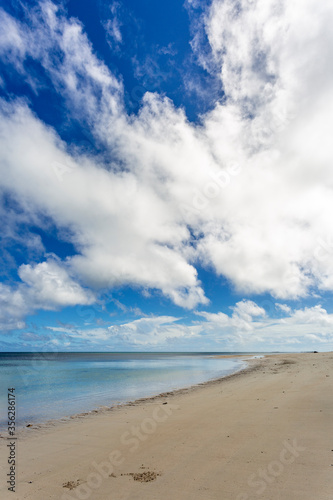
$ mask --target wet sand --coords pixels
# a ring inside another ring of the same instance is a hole
[[[1,439],[0,468],[1,479],[0,498],[39,500],[55,499],[136,500],[197,500],[247,500],[254,499],[275,500],[328,500],[332,498],[333,486],[333,353],[309,353],[271,355],[261,359],[249,359],[249,368],[220,380],[138,401],[125,405],[77,416],[71,419],[28,428],[19,433],[17,443],[16,493],[8,491],[6,482],[8,449],[6,435]]]

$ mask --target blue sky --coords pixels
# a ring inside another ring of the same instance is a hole
[[[272,0],[155,1],[53,1],[5,2],[0,10],[0,170],[1,215],[0,350],[55,350],[268,351],[331,350],[333,342],[333,242],[332,227],[333,149],[331,137],[333,109],[332,76],[328,63],[333,54],[332,7],[325,3],[319,11],[314,0],[296,0],[293,4]]]

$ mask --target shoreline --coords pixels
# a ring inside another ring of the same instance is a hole
[[[135,406],[140,403],[147,402],[175,394],[181,394],[187,392],[193,388],[216,382],[247,369],[249,367],[245,366],[244,368],[237,368],[232,373],[214,378],[195,384],[174,389],[170,389],[170,391],[166,391],[149,396],[145,396],[132,400],[122,402],[118,402],[110,406],[100,405],[89,410],[57,418],[53,418],[43,421],[25,424],[16,427],[16,435],[19,436],[24,433],[25,430],[37,430],[41,428],[45,428],[73,420],[91,416],[105,412],[112,411],[118,407]],[[212,356],[215,358],[232,358],[239,359],[240,363],[246,363],[259,355],[253,354],[248,355],[242,354],[238,356],[233,354],[231,355],[222,355]],[[6,437],[7,430],[5,429],[0,431],[0,439]]]
[[[250,368],[248,361],[252,361],[254,357],[257,359],[257,355],[253,354],[249,355],[219,355],[213,357],[222,358],[236,358],[240,360],[240,362],[247,363],[247,366],[239,368],[229,374],[210,379],[206,381],[182,387],[168,391],[123,402],[115,403],[114,405],[108,406],[101,405],[93,409],[58,418],[51,419],[41,422],[31,423],[16,427],[16,434],[18,438],[26,432],[37,431],[40,429],[48,428],[71,421],[101,414],[106,412],[110,412],[120,408],[135,406],[147,402],[154,401],[165,398],[187,393],[192,390],[198,387],[214,384],[247,370]],[[6,430],[0,432],[0,439],[6,439]],[[245,359],[240,359],[244,357]]]
[[[248,367],[221,378],[147,398],[141,398],[130,403],[38,428],[24,428],[18,439],[18,465],[17,490],[15,494],[6,490],[2,480],[0,490],[1,498],[35,500],[55,499],[60,500],[86,499],[99,500],[113,499],[162,500],[172,497],[176,500],[249,500],[268,497],[272,500],[329,500],[333,486],[333,448],[332,433],[333,403],[331,393],[331,378],[333,374],[333,353],[294,353],[290,354],[276,354],[248,360]],[[6,450],[2,447],[0,459],[1,476],[6,472]]]

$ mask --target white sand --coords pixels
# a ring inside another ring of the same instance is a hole
[[[6,439],[1,439],[1,480],[0,499],[40,500],[55,499],[130,500],[210,500],[246,500],[251,499],[274,500],[328,500],[333,498],[333,353],[276,355],[251,361],[251,369],[219,381],[119,408],[23,431],[17,442],[18,461],[16,493],[9,492],[5,483],[8,470]]]

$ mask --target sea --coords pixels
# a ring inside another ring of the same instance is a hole
[[[216,355],[232,353],[132,353],[55,353],[0,353],[0,431],[4,432],[8,426],[8,398],[13,401],[12,393],[15,397],[15,420],[16,428],[71,416],[75,414],[86,412],[105,406],[109,407],[119,404],[190,386],[228,375],[243,368],[246,364],[239,358],[220,359]],[[14,403],[10,402],[11,409]]]

